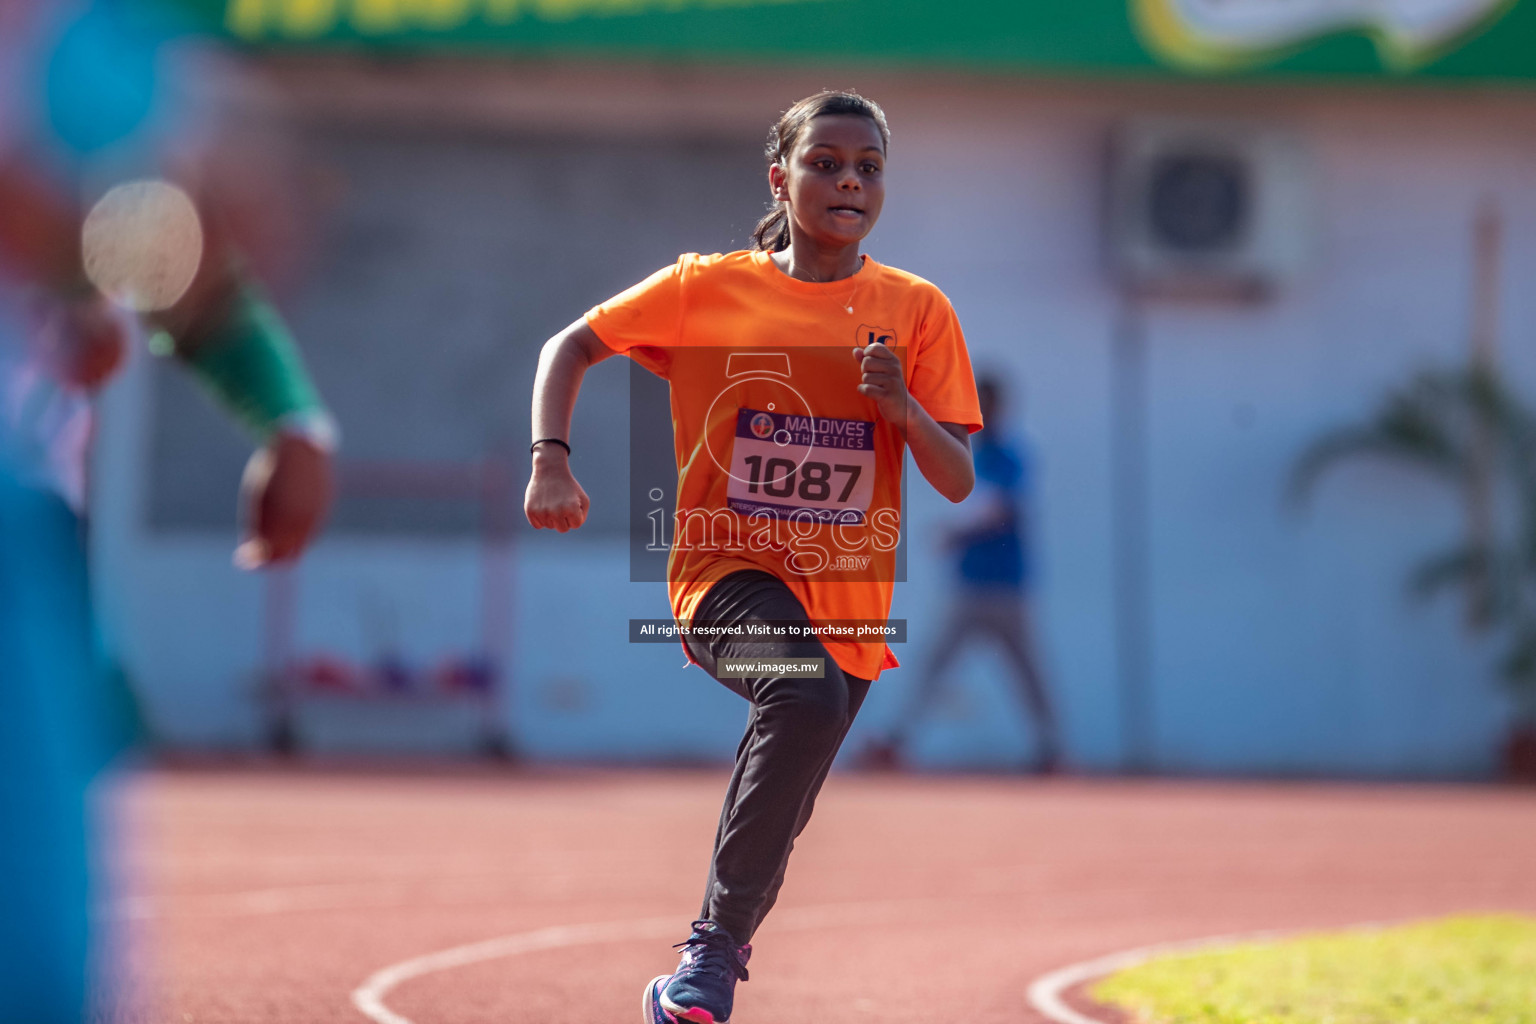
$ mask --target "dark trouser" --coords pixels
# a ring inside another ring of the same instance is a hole
[[[747,943],[776,900],[794,842],[810,818],[816,798],[842,742],[869,689],[870,681],[844,674],[819,641],[725,639],[706,641],[689,638],[687,647],[696,661],[721,683],[750,701],[751,707],[722,809],[701,916],[725,928],[738,943]],[[713,584],[695,613],[695,619],[727,623],[810,622],[802,605],[785,584],[765,571],[741,571]],[[719,658],[823,658],[824,678],[719,678],[716,671]]]

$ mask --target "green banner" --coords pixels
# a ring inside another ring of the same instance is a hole
[[[977,0],[170,0],[189,12],[202,28],[258,47],[345,47],[478,50],[512,54],[713,61],[752,60],[1093,75],[1234,76],[1531,81],[1536,78],[1536,0]]]

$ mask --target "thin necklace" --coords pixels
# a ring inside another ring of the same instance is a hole
[[[854,281],[854,286],[846,302],[838,304],[850,315],[854,313],[853,303],[861,283],[860,276],[866,265],[864,257],[860,255],[859,269],[849,275]],[[786,253],[789,264],[789,273],[792,278],[797,269],[806,274],[811,283],[832,283],[819,280],[815,275],[799,267],[792,255]]]

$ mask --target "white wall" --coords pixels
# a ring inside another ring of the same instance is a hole
[[[1022,379],[1039,461],[1037,508],[1041,644],[1077,764],[1108,769],[1119,763],[1110,409],[1115,303],[1100,266],[1099,201],[1105,136],[1118,118],[1140,113],[1221,114],[1288,126],[1302,138],[1315,168],[1318,232],[1311,271],[1291,289],[1261,307],[1155,305],[1147,312],[1151,658],[1158,765],[1176,771],[1473,774],[1489,770],[1504,710],[1482,650],[1464,636],[1457,604],[1412,605],[1401,581],[1416,559],[1456,539],[1460,512],[1451,497],[1402,472],[1363,466],[1328,479],[1304,515],[1283,507],[1284,477],[1308,440],[1361,415],[1416,366],[1460,358],[1469,327],[1471,222],[1479,199],[1495,196],[1507,221],[1502,353],[1519,381],[1536,389],[1536,298],[1519,286],[1536,268],[1536,96],[1466,92],[1082,84],[781,72],[766,77],[698,70],[637,74],[555,65],[516,69],[427,66],[406,77],[317,64],[274,66],[272,78],[304,115],[398,124],[445,119],[495,132],[567,130],[609,135],[755,137],[785,104],[824,84],[855,84],[885,104],[894,128],[885,214],[867,248],[879,258],[935,280],[957,305],[977,364]],[[660,586],[628,583],[623,544],[574,536],[531,538],[517,550],[512,727],[529,753],[562,757],[728,756],[744,712],[674,649],[625,644],[625,619],[666,613]],[[145,534],[139,468],[145,464],[147,373],[137,364],[107,400],[95,521],[101,585],[115,639],[163,735],[177,742],[224,745],[254,742],[258,722],[245,688],[259,659],[259,582],[230,570],[226,540]],[[473,618],[472,546],[329,540],[303,572],[317,611],[304,627],[329,643],[348,629],[345,590],[365,567],[435,608],[410,640],[425,658],[458,642],[452,624]],[[992,659],[976,655],[959,666],[960,694],[919,737],[923,764],[988,766],[1021,761],[1028,736]],[[914,624],[902,661],[921,665],[947,585],[936,551],[918,540],[893,612]],[[914,671],[891,672],[878,684],[855,738],[888,721]],[[911,520],[918,539],[948,511],[914,478]]]

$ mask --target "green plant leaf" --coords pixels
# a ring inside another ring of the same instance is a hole
[[[1288,490],[1293,501],[1307,498],[1323,474],[1338,464],[1363,459],[1402,464],[1449,483],[1470,500],[1475,492],[1483,503],[1512,499],[1517,503],[1515,523],[1500,536],[1482,538],[1426,560],[1409,572],[1408,593],[1424,600],[1456,587],[1471,596],[1474,626],[1497,629],[1507,642],[1498,670],[1526,714],[1536,717],[1536,414],[1492,367],[1471,365],[1462,368],[1422,370],[1384,397],[1366,421],[1332,430],[1304,449],[1294,466]]]

